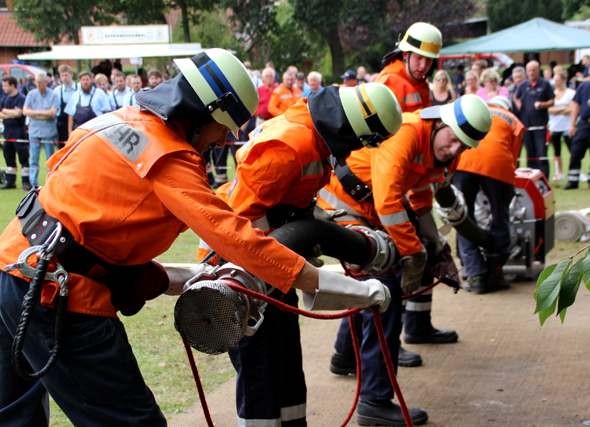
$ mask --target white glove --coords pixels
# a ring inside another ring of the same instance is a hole
[[[391,296],[388,288],[376,279],[371,279],[361,282],[339,274],[319,270],[319,284],[314,295],[313,293],[303,292],[303,300],[306,310],[340,310],[356,308],[367,308],[378,305],[380,312],[386,311],[391,301]]]
[[[432,211],[417,219],[417,220],[420,233],[426,242],[432,242],[435,246],[435,255],[439,255],[442,250],[447,243],[446,238],[441,234],[437,228],[435,220]]]
[[[420,286],[423,273],[425,268],[427,257],[426,250],[422,247],[421,251],[411,255],[403,257],[400,262],[403,264],[404,268],[402,275],[401,284],[402,289],[406,295],[411,294],[418,290]]]
[[[341,209],[337,210],[327,211],[320,206],[316,205],[314,210],[313,215],[315,219],[328,221],[332,222],[336,222],[335,219],[346,215],[347,214],[346,210]]]

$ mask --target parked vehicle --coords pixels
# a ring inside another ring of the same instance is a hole
[[[38,72],[46,71],[39,67],[31,65],[11,63],[12,64],[0,64],[0,76],[7,74],[16,78],[20,83],[22,78],[30,75],[34,77]]]

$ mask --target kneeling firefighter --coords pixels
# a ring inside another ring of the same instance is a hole
[[[334,158],[342,162],[352,151],[366,147],[375,147],[401,127],[401,111],[393,94],[385,85],[370,83],[351,88],[328,87],[299,101],[282,115],[266,122],[252,132],[250,141],[237,152],[237,168],[234,180],[217,189],[217,193],[236,212],[252,221],[253,226],[268,233],[286,223],[313,218],[316,194],[329,180],[332,173]],[[269,305],[265,312],[265,319],[255,335],[245,337],[228,352],[238,373],[236,394],[239,426],[279,425],[306,426],[306,387],[303,369],[298,316]],[[296,308],[298,300],[297,293],[278,290],[269,295]],[[321,309],[321,301],[303,295],[306,308]],[[200,251],[208,250],[202,241]]]
[[[491,119],[489,108],[481,99],[473,95],[467,95],[450,104],[403,114],[403,126],[395,135],[382,143],[379,150],[360,150],[351,154],[344,167],[337,167],[328,185],[319,191],[318,204],[327,211],[344,210],[345,215],[334,219],[341,225],[360,225],[383,230],[392,238],[396,248],[397,264],[389,271],[373,275],[389,286],[392,295],[411,294],[423,284],[423,275],[427,261],[427,246],[434,258],[446,251],[449,255],[446,267],[456,271],[445,239],[438,231],[431,211],[433,204],[432,182],[448,186],[459,156],[462,152],[477,145],[490,129]],[[404,425],[404,418],[399,405],[392,402],[393,389],[386,374],[385,362],[379,348],[379,341],[371,313],[364,312],[357,315],[362,324],[361,362],[362,366],[362,384],[357,416],[359,425]],[[354,373],[356,364],[348,322],[342,322],[337,338],[330,368],[333,373],[344,374]],[[402,321],[402,298],[394,298],[388,310],[382,317],[384,330],[396,368]],[[409,411],[415,425],[423,424],[429,419],[425,409],[415,408]],[[406,196],[408,193],[414,219],[408,215]]]
[[[312,295],[324,295],[326,282],[344,283],[339,275],[321,274],[303,258],[252,227],[247,219],[236,214],[210,190],[203,151],[224,145],[228,131],[237,132],[258,107],[258,94],[245,67],[232,54],[220,49],[209,49],[190,59],[176,60],[183,73],[154,89],[137,95],[138,107],[127,107],[87,122],[73,132],[66,147],[47,162],[52,171],[45,186],[28,194],[17,210],[17,216],[0,236],[0,349],[0,426],[48,425],[48,392],[75,425],[100,426],[166,426],[166,420],[144,381],[117,313],[136,314],[147,301],[163,293],[179,295],[185,282],[197,271],[163,267],[152,259],[166,251],[181,232],[189,228],[206,240],[223,258],[238,263],[255,276],[286,293],[295,286]],[[381,306],[385,310],[389,300],[388,289],[376,281],[369,284],[348,280],[346,290],[331,289],[329,293],[336,301],[333,308]]]

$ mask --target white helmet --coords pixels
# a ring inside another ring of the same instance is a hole
[[[466,145],[473,148],[477,148],[480,140],[484,138],[491,128],[492,122],[491,114],[488,106],[482,99],[475,95],[469,94],[459,98],[452,103],[444,105],[440,107],[440,117],[443,122],[450,127],[461,141]]]
[[[192,58],[174,59],[175,63],[215,121],[230,128],[236,137],[240,127],[250,119],[257,109],[259,101],[259,95],[245,66],[233,55],[225,50],[216,48],[205,50]]]
[[[401,51],[408,52],[413,52],[426,57],[433,58],[438,58],[440,50],[442,46],[442,34],[436,27],[427,23],[419,22],[412,25],[406,32],[398,47]]]
[[[402,124],[402,113],[400,105],[392,91],[386,86],[380,83],[368,83],[353,87],[340,87],[339,92],[343,108],[354,132],[364,145],[369,147],[376,146],[381,142],[397,132]]]
[[[509,111],[511,110],[511,103],[509,99],[503,96],[496,96],[487,102],[488,104],[489,105],[499,107],[505,109]]]

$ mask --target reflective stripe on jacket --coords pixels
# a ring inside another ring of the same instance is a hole
[[[391,89],[395,95],[404,113],[411,112],[431,106],[432,101],[430,88],[428,82],[417,82],[408,76],[406,70],[406,66],[402,60],[397,59],[384,68],[380,73],[376,81],[385,85]]]
[[[306,260],[251,227],[250,221],[237,215],[213,192],[208,184],[205,160],[186,142],[185,129],[176,121],[164,121],[149,113],[141,112],[135,107],[126,107],[88,122],[73,132],[65,148],[56,153],[47,163],[51,170],[77,142],[93,130],[104,128],[80,143],[50,177],[40,193],[40,202],[48,214],[58,219],[73,235],[76,241],[110,263],[125,265],[143,264],[165,252],[181,232],[190,228],[227,260],[234,260],[253,274],[285,292],[290,288]],[[69,283],[68,311],[103,316],[117,316],[110,299],[110,291],[103,285],[89,278],[74,275]],[[21,252],[30,245],[22,235],[19,220],[15,218],[0,237],[0,267],[15,262]],[[51,307],[58,287],[52,282],[44,284],[41,303]]]
[[[502,108],[490,106],[490,110],[492,114],[492,126],[490,131],[480,142],[478,148],[468,150],[461,154],[458,165],[457,170],[468,172],[481,175],[514,185],[515,181],[515,173],[518,163],[518,157],[521,149],[524,126],[514,114]]]

